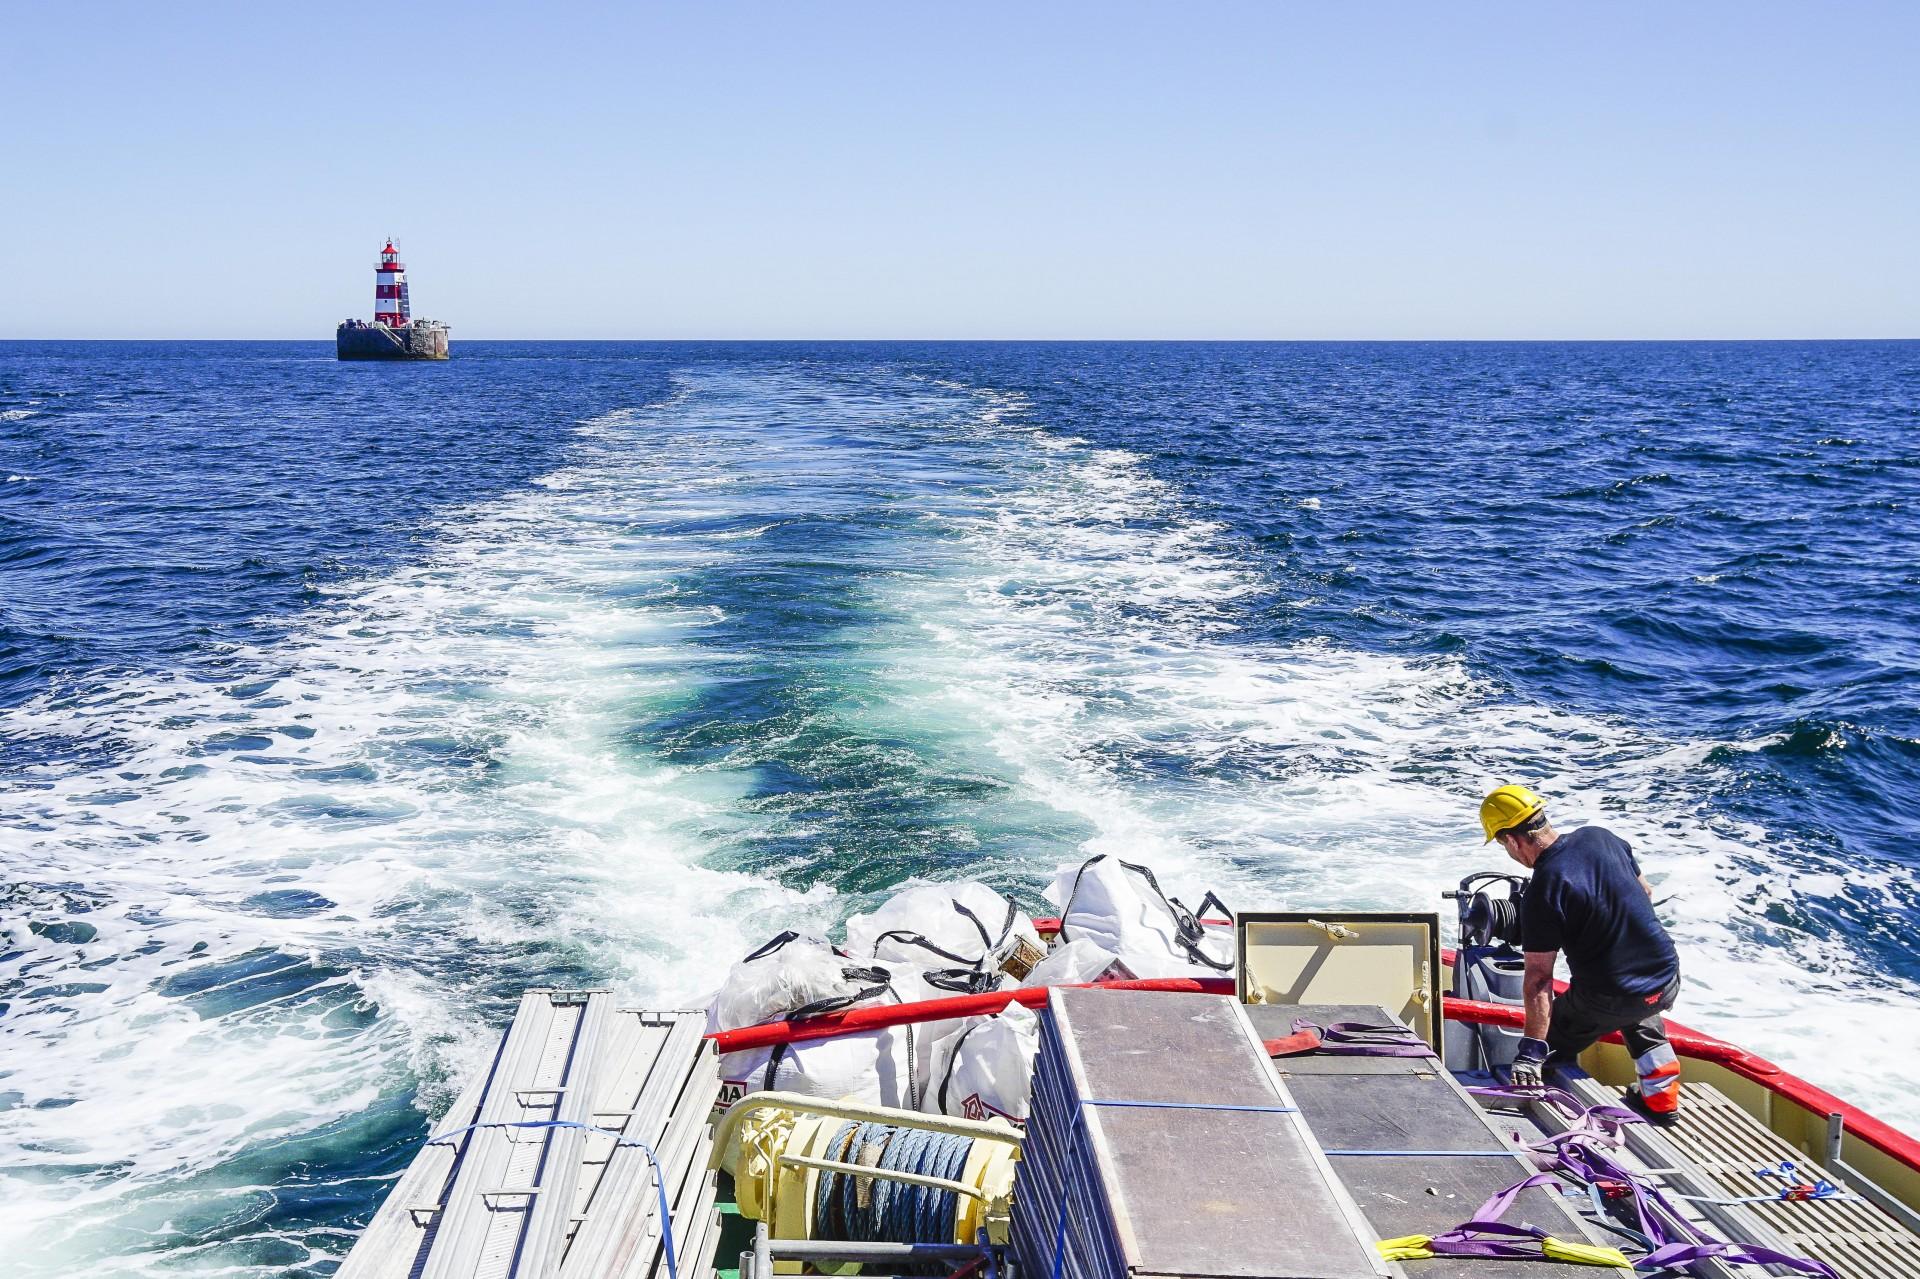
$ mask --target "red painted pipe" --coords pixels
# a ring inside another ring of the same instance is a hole
[[[1906,1166],[1920,1172],[1920,1142],[1877,1118],[1738,1046],[1668,1019],[1666,1023],[1670,1039],[1678,1055],[1717,1064],[1820,1116],[1840,1113],[1845,1130]],[[711,1036],[722,1053],[826,1038],[906,1024],[996,1013],[1014,1001],[1033,1008],[1046,1002],[1047,988],[1033,987],[901,1004],[852,1009],[795,1022],[781,1021],[717,1032]],[[1525,1019],[1520,1006],[1472,1001],[1449,995],[1444,998],[1444,1016],[1460,1022],[1520,1027]],[[1226,978],[1169,978],[1090,983],[1105,988],[1233,995],[1235,982]],[[1034,919],[1041,934],[1058,933],[1059,919]],[[1445,949],[1442,960],[1451,964],[1454,952]],[[1610,1042],[1619,1042],[1618,1033],[1607,1037]]]
[[[813,1040],[907,1024],[997,1013],[1014,1001],[1032,1009],[1046,1003],[1048,987],[1031,987],[899,1004],[857,1008],[798,1021],[777,1021],[711,1033],[721,1053]],[[1162,978],[1087,983],[1101,988],[1233,995],[1234,981],[1224,978]]]

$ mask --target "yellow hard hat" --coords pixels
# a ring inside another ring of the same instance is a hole
[[[1509,784],[1498,787],[1483,800],[1478,812],[1487,838],[1483,842],[1492,842],[1497,833],[1518,825],[1540,812],[1544,807],[1544,801],[1525,785]]]

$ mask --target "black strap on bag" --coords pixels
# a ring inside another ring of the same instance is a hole
[[[842,969],[842,977],[849,981],[871,983],[851,993],[817,999],[788,1012],[783,1020],[798,1021],[851,1007],[891,993],[896,1003],[906,1002],[892,984],[891,974],[883,967],[854,968]],[[910,1023],[905,1026],[907,1052],[908,1098],[914,1105],[918,1103],[917,1067],[915,1056],[915,1027]],[[774,1045],[763,1078],[761,1091],[772,1091],[777,1071],[790,1045],[784,1041]]]
[[[949,1114],[948,1105],[949,1088],[960,1051],[967,1039],[976,1030],[990,1022],[993,1018],[982,1018],[964,1029],[955,1042],[946,1064],[946,1068],[940,1083],[937,1098],[940,1113]]]
[[[961,994],[980,994],[999,989],[1002,975],[998,971],[980,969],[962,968],[960,969],[932,970],[923,973],[923,979],[928,986]]]
[[[906,945],[920,948],[952,963],[975,969],[984,969],[1010,934],[1017,918],[1017,909],[1010,900],[1007,905],[1007,913],[997,937],[992,934],[975,913],[958,899],[949,899],[954,910],[972,924],[983,944],[980,957],[972,958],[944,949],[919,932],[905,929],[890,930],[876,937],[872,953],[877,957],[881,944],[890,940],[896,940]]]
[[[867,983],[864,987],[848,994],[821,997],[790,1011],[783,1018],[790,1021],[801,1020],[840,1010],[882,995],[892,989],[890,973],[884,967],[848,968],[842,970],[842,977],[849,982]]]
[[[1141,876],[1172,917],[1176,932],[1176,942],[1194,962],[1219,972],[1232,972],[1235,965],[1231,960],[1219,961],[1206,954],[1200,945],[1207,934],[1194,912],[1175,899],[1169,899],[1160,888],[1152,871],[1145,866],[1116,859],[1118,865]],[[1098,854],[1084,862],[1075,875],[1073,886],[1062,912],[1059,936],[1062,941],[1068,940],[1067,922],[1082,878],[1087,868],[1106,858],[1107,854]],[[1202,898],[1202,911],[1211,903],[1230,917],[1232,912],[1210,891]]]
[[[1012,901],[1008,901],[1006,914],[997,937],[990,936],[986,927],[974,912],[957,899],[951,899],[954,910],[973,924],[982,941],[983,953],[980,962],[983,966],[997,953],[1011,932],[1017,917],[1016,908]]]
[[[791,942],[799,939],[800,935],[796,930],[787,930],[780,933],[746,956],[741,962],[754,962],[775,953]]]
[[[1211,905],[1229,920],[1233,918],[1233,912],[1215,893],[1209,890],[1193,913],[1200,919],[1204,919],[1208,906]]]
[[[980,961],[949,951],[937,945],[920,933],[911,930],[897,929],[880,934],[875,940],[873,949],[876,957],[881,943],[890,940],[897,940],[909,946],[918,947],[955,964],[976,968]]]

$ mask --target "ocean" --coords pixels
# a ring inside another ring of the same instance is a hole
[[[664,344],[459,342],[445,365],[337,364],[327,343],[0,343],[0,1239],[11,1275],[328,1275],[528,983],[604,984],[654,1005],[700,1000],[734,959],[783,926],[829,927],[913,878],[979,877],[1035,909],[1053,867],[1103,851],[1150,863],[1178,889],[1214,888],[1233,906],[1441,909],[1440,890],[1503,859],[1479,844],[1477,798],[1498,781],[1533,784],[1561,826],[1601,822],[1634,843],[1683,956],[1682,1021],[1734,1040],[1912,1130],[1920,1116],[1920,343],[1432,344]]]

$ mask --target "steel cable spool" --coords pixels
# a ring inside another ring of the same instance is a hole
[[[821,1170],[815,1191],[812,1218],[812,1237],[862,1242],[953,1243],[960,1196],[953,1190],[825,1169]],[[841,1162],[950,1180],[961,1179],[974,1145],[972,1138],[871,1122],[844,1122],[835,1131],[828,1145],[834,1160]]]
[[[714,1165],[733,1174],[742,1215],[768,1224],[772,1239],[905,1246],[973,1247],[983,1240],[1004,1245],[1011,1226],[1012,1187],[1023,1134],[1002,1120],[977,1121],[790,1094],[748,1095],[721,1117],[716,1134]]]

